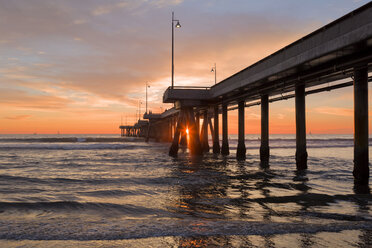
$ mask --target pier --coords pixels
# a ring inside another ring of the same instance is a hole
[[[121,126],[122,135],[135,135],[165,141],[172,142],[169,152],[170,156],[177,156],[179,145],[184,143],[184,138],[188,131],[189,140],[188,144],[190,153],[194,155],[200,155],[210,151],[208,140],[208,126],[211,132],[213,143],[212,152],[216,154],[229,155],[228,135],[228,111],[238,109],[238,144],[236,154],[237,159],[242,160],[246,159],[244,110],[248,107],[261,105],[261,138],[260,155],[261,163],[268,164],[270,155],[269,134],[269,107],[270,103],[295,97],[296,152],[295,157],[297,170],[307,169],[306,125],[306,96],[308,95],[340,88],[354,86],[354,181],[356,185],[367,185],[369,180],[368,129],[368,83],[372,79],[367,75],[372,69],[372,3],[368,3],[360,8],[338,19],[300,39],[233,75],[210,87],[170,86],[163,94],[163,103],[173,103],[175,107],[160,114],[145,114],[143,118],[147,120],[141,127],[139,122],[133,126]],[[222,113],[222,144],[219,136],[219,117]],[[332,82],[337,84],[330,86],[324,86]],[[310,89],[316,85],[317,89]],[[202,125],[198,125],[202,119]]]

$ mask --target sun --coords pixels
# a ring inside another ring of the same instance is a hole
[[[189,130],[190,129],[186,128],[186,134],[189,134]]]

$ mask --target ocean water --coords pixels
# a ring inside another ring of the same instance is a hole
[[[186,148],[180,148],[178,158],[168,157],[169,143],[144,142],[141,138],[119,137],[115,135],[0,135],[0,247],[372,247],[372,195],[358,193],[353,186],[353,137],[349,135],[308,135],[308,171],[297,172],[295,164],[295,135],[270,135],[271,156],[269,166],[261,167],[259,160],[259,135],[246,135],[247,160],[239,163],[235,158],[236,136],[230,135],[230,157],[217,156],[210,153],[200,158],[190,157]]]

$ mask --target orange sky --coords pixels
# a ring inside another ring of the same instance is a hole
[[[214,75],[210,71],[212,64],[217,63],[217,81],[221,80],[244,68],[335,19],[368,2],[364,1],[331,0],[325,1],[276,1],[272,0],[254,1],[236,0],[233,4],[222,1],[207,0],[202,2],[177,0],[131,1],[93,1],[22,0],[3,2],[0,11],[0,106],[0,134],[21,133],[119,133],[118,125],[135,122],[139,101],[142,101],[141,112],[145,111],[145,83],[149,81],[149,109],[156,113],[172,106],[161,103],[163,91],[170,85],[170,20],[172,9],[183,26],[175,32],[175,85],[194,85],[209,86],[214,83]],[[352,87],[309,96],[306,99],[307,115],[307,130],[313,133],[353,133],[353,96]],[[293,99],[270,104],[270,133],[295,133]],[[246,133],[260,133],[260,106],[246,108]],[[237,111],[230,111],[229,133],[237,133]]]

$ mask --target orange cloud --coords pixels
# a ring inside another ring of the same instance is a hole
[[[38,109],[51,110],[60,109],[66,106],[69,102],[67,99],[59,97],[46,95],[31,95],[21,90],[1,89],[0,92],[0,105],[3,105],[3,107],[11,108],[30,109]]]
[[[329,107],[318,107],[313,109],[314,112],[324,114],[331,115],[344,116],[353,117],[353,113],[354,113],[352,109],[345,108]]]
[[[27,119],[31,117],[31,115],[17,115],[15,116],[10,116],[4,117],[4,119],[13,120],[22,120]]]

